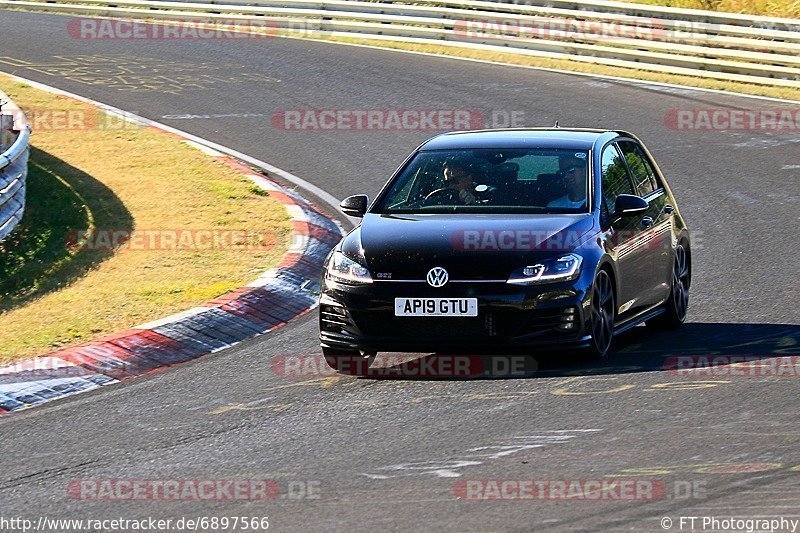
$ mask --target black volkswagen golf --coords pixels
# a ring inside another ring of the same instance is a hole
[[[345,213],[364,219],[334,249],[326,260],[320,303],[320,342],[327,361],[335,369],[348,373],[354,357],[368,365],[379,351],[486,353],[520,351],[536,354],[558,348],[574,348],[602,358],[609,354],[614,336],[643,322],[652,327],[678,327],[686,318],[691,277],[691,240],[675,200],[659,168],[644,145],[632,134],[620,131],[551,128],[444,133],[425,142],[407,158],[370,206],[366,195],[350,196],[340,204]]]

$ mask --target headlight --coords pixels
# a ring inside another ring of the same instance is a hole
[[[372,283],[371,274],[367,268],[352,260],[347,257],[339,251],[335,251],[331,256],[326,267],[326,278],[339,283],[355,285]]]
[[[576,254],[568,254],[557,258],[550,259],[534,265],[524,267],[513,272],[507,281],[510,284],[531,285],[574,280],[579,276],[582,263],[582,257]]]

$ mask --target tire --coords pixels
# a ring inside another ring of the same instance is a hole
[[[679,244],[675,250],[675,257],[673,265],[672,277],[669,297],[664,305],[664,313],[646,322],[646,325],[655,329],[666,330],[679,328],[684,322],[688,313],[689,293],[690,269],[688,255],[683,245]]]
[[[323,354],[329,367],[338,373],[346,375],[359,376],[367,375],[370,366],[375,359],[376,354],[363,355],[357,351],[353,351],[329,348],[322,348]]]
[[[611,353],[613,340],[615,312],[615,295],[610,275],[604,270],[600,270],[597,274],[593,283],[589,322],[589,328],[591,337],[590,345],[586,350],[591,357],[604,360]]]

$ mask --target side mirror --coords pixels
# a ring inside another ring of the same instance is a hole
[[[346,198],[341,202],[340,206],[342,210],[346,215],[356,217],[363,217],[366,212],[369,200],[367,195],[353,195]]]
[[[615,205],[615,216],[625,217],[639,215],[645,213],[649,206],[648,202],[642,198],[635,195],[621,194],[616,198]]]

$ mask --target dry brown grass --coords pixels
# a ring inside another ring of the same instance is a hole
[[[70,208],[94,211],[88,217],[97,227],[133,227],[146,230],[199,229],[238,229],[261,231],[274,236],[274,245],[249,250],[221,247],[215,249],[123,251],[98,256],[96,252],[61,250],[57,263],[39,264],[34,256],[22,270],[42,269],[13,294],[5,294],[0,304],[0,363],[38,354],[132,326],[195,306],[247,283],[277,263],[288,246],[290,223],[287,211],[236,170],[169,135],[152,129],[126,125],[122,128],[76,130],[62,129],[40,129],[32,134],[31,180],[47,180],[48,187],[71,193]],[[93,107],[0,78],[1,87],[25,110],[65,110],[95,114]],[[37,198],[29,196],[28,216],[51,217],[53,209],[37,209]],[[48,239],[63,247],[63,237],[44,234],[35,237]],[[32,190],[43,183],[31,183]]]
[[[622,0],[630,2],[681,8],[706,10],[722,12],[741,13],[774,17],[793,18],[800,18],[800,1],[796,0]]]

